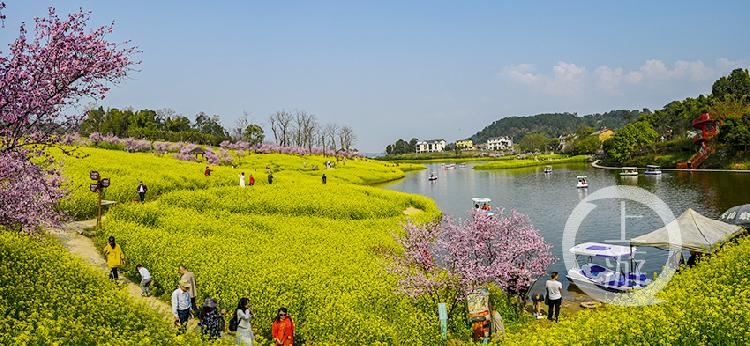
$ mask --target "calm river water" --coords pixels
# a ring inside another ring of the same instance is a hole
[[[552,174],[545,174],[542,167],[536,167],[506,170],[474,170],[470,162],[465,168],[446,169],[440,164],[429,164],[427,170],[409,173],[404,179],[384,185],[385,188],[423,195],[434,199],[445,214],[460,218],[467,218],[472,207],[471,197],[491,197],[493,208],[515,209],[527,215],[539,230],[547,242],[553,244],[553,254],[559,259],[549,270],[560,272],[563,283],[567,281],[564,277],[567,272],[563,260],[562,236],[567,219],[577,204],[589,194],[612,185],[633,185],[647,190],[663,200],[677,217],[689,207],[711,218],[717,218],[725,210],[735,205],[750,203],[750,173],[709,172],[682,172],[666,171],[660,176],[646,176],[642,174],[636,177],[619,177],[619,171],[595,169],[586,164],[555,165]],[[604,242],[621,240],[621,200],[599,200],[594,203],[597,207],[587,215],[576,233],[575,244],[590,241]],[[665,226],[658,215],[647,207],[637,202],[625,201],[626,215],[641,215],[637,218],[627,218],[625,225],[626,240]],[[666,262],[667,251],[649,248],[639,248],[638,259],[646,261],[642,269],[647,272],[659,271]],[[585,190],[575,188],[577,175],[587,175],[591,186]],[[439,177],[434,183],[427,180],[432,171]]]

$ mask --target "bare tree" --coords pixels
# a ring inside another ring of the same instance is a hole
[[[178,115],[176,111],[172,109],[168,108],[163,108],[156,111],[157,119],[156,119],[158,123],[161,127],[160,129],[165,129],[166,127],[166,120],[169,118],[174,119]]]
[[[343,126],[338,132],[340,147],[341,145],[341,149],[348,151],[352,146],[356,140],[356,136],[353,130],[350,126]]]
[[[315,140],[316,129],[318,126],[315,116],[304,111],[296,111],[295,116],[295,144],[301,147],[305,147],[311,150]]]
[[[329,123],[324,128],[323,133],[323,137],[327,145],[328,146],[324,146],[324,149],[330,149],[335,151],[337,147],[336,141],[337,139],[338,129],[339,129],[338,125]]]
[[[234,126],[231,130],[231,135],[234,140],[239,140],[243,139],[245,131],[250,124],[249,117],[249,113],[243,110],[243,115],[237,119]]]
[[[290,145],[291,140],[291,129],[293,117],[291,113],[282,110],[274,113],[269,119],[271,127],[272,132],[277,143],[282,146],[286,146]]]

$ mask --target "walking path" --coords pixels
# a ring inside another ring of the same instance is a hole
[[[681,169],[661,168],[662,171],[674,171],[697,172],[721,172],[742,173],[750,173],[750,170],[743,170],[721,169]],[[615,170],[621,170],[623,167],[616,167],[602,166],[597,163],[601,160],[597,160],[591,163],[592,167],[600,169]]]
[[[60,229],[52,230],[48,233],[56,238],[60,244],[73,254],[108,277],[110,271],[106,265],[106,261],[98,251],[93,241],[89,238],[83,235],[89,230],[96,226],[96,219],[91,220],[78,221],[67,223]],[[174,320],[171,310],[171,306],[165,302],[155,297],[142,297],[140,287],[123,276],[120,276],[120,281],[124,290],[135,300],[139,300],[144,302],[151,308],[158,312],[171,322]],[[196,319],[191,319],[188,326],[190,330],[197,325]]]

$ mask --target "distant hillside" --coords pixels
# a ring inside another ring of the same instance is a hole
[[[485,142],[488,138],[506,136],[511,137],[515,143],[520,140],[527,132],[540,132],[550,137],[557,137],[564,134],[575,133],[581,126],[589,126],[596,130],[604,126],[611,129],[617,129],[630,122],[637,120],[643,111],[631,110],[614,110],[601,114],[592,114],[579,117],[571,113],[555,113],[521,117],[517,116],[501,118],[477,133],[471,137],[474,142]]]

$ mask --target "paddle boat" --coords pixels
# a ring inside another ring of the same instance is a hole
[[[491,208],[490,204],[491,200],[490,198],[482,197],[475,197],[473,198],[472,199],[472,207],[478,212],[484,212],[488,215],[494,215],[494,213]]]
[[[635,167],[622,167],[622,171],[618,174],[621,176],[637,176],[638,174],[637,168]]]
[[[635,247],[608,244],[604,243],[586,242],[573,247],[569,251],[575,255],[579,266],[569,270],[566,277],[579,287],[596,287],[615,292],[628,291],[645,287],[652,281],[646,274],[638,271],[630,271],[633,267],[633,254],[637,251]],[[604,265],[595,263],[593,259],[604,259]],[[615,271],[609,268],[612,259],[615,267]],[[580,265],[582,257],[587,259],[586,263]],[[621,267],[629,271],[620,271]]]
[[[432,172],[428,178],[429,181],[436,181],[438,178],[436,174],[434,173],[436,172]]]
[[[579,188],[588,188],[589,186],[588,179],[587,181],[587,176],[577,176],[577,183],[576,187]]]
[[[551,173],[552,171],[552,166],[545,166],[544,171],[545,174]]]
[[[654,165],[648,165],[647,164],[646,169],[644,172],[645,175],[661,175],[662,173],[660,166]]]
[[[445,164],[444,163],[443,168],[447,170],[448,169],[454,169],[456,168],[456,164],[454,163],[448,163],[450,164]]]

